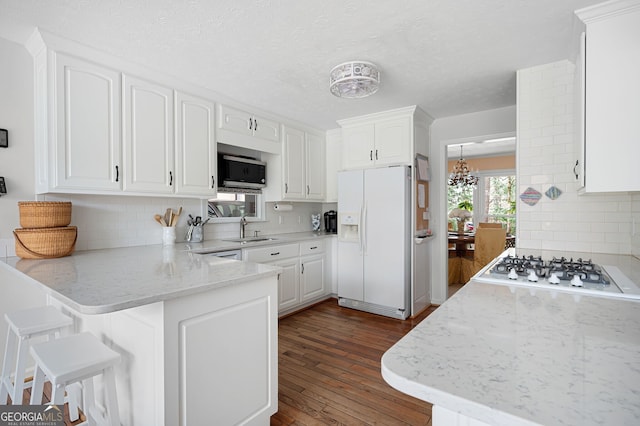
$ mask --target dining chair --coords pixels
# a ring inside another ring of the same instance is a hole
[[[481,221],[478,225],[478,228],[501,228],[504,226],[500,223],[482,222]]]
[[[466,256],[461,258],[462,274],[462,282],[466,284],[475,274],[492,260],[505,250],[506,234],[506,229],[502,228],[489,228],[479,227],[475,233],[474,250],[472,256]]]

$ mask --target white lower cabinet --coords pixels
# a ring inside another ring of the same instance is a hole
[[[331,290],[327,288],[326,272],[327,264],[325,257],[325,239],[315,239],[299,243],[252,248],[242,250],[242,260],[268,264],[281,267],[282,271],[278,280],[278,309],[279,315],[284,315],[327,297]]]
[[[298,257],[271,263],[273,265],[281,267],[283,270],[278,279],[278,311],[281,312],[288,309],[296,307],[300,301],[300,265]]]
[[[300,258],[301,276],[300,288],[301,292],[300,298],[302,302],[317,298],[326,294],[324,273],[325,269],[325,257],[323,253],[319,255],[311,256],[305,256]]]

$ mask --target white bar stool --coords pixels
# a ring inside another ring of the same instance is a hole
[[[49,340],[53,340],[64,329],[72,325],[73,320],[52,306],[43,306],[9,313],[5,314],[5,319],[8,324],[7,338],[0,387],[0,404],[6,404],[7,396],[11,397],[13,406],[22,404],[23,394],[24,389],[31,386],[31,382],[25,385],[25,371],[28,358],[28,351],[31,344],[31,339],[40,336],[48,335]],[[69,398],[70,419],[74,421],[79,418],[76,398]],[[15,370],[11,370],[15,362]],[[14,373],[13,383],[11,377]]]
[[[90,333],[86,332],[60,338],[55,340],[34,344],[31,348],[31,354],[36,362],[36,366],[31,399],[31,405],[42,403],[42,393],[45,377],[51,381],[52,389],[51,403],[57,405],[64,403],[64,389],[71,384],[82,381],[83,385],[83,409],[86,416],[88,425],[105,424],[113,426],[120,426],[115,384],[115,374],[114,367],[120,360],[120,355],[106,346],[96,337]],[[106,402],[106,417],[102,416],[96,409],[93,383],[94,376],[103,375],[105,388]]]

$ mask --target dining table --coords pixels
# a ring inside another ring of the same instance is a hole
[[[472,254],[474,249],[473,245],[475,242],[475,232],[466,232],[462,234],[455,232],[448,232],[448,243],[453,246],[449,253],[455,252],[456,256],[463,257],[469,254]],[[506,235],[505,249],[515,246],[515,235]]]

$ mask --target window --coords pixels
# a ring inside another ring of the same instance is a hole
[[[501,222],[510,234],[515,234],[516,228],[515,210],[516,206],[516,183],[514,170],[496,171],[479,172],[480,179],[477,188],[468,186],[462,187],[448,187],[448,211],[457,208],[464,208],[473,212],[472,224],[476,224],[480,222]],[[454,221],[450,221],[455,230]]]
[[[260,198],[260,194],[230,193],[218,193],[217,198],[208,201],[208,215],[215,220],[217,218],[237,218],[241,217],[254,218],[259,218],[261,215]]]

